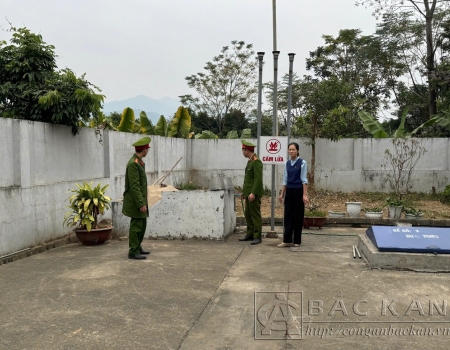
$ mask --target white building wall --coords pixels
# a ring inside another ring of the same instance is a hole
[[[73,136],[69,127],[42,123],[0,118],[0,256],[69,234],[70,230],[61,226],[66,211],[68,190],[75,187],[75,183],[85,181],[110,185],[108,195],[114,199],[122,198],[125,167],[134,150],[131,144],[144,135],[106,131],[102,134],[103,145],[99,143],[92,129],[81,129],[79,135]],[[207,189],[212,176],[226,176],[231,178],[235,186],[242,186],[247,159],[242,156],[240,140],[210,140],[178,139],[152,136],[151,149],[145,161],[149,185],[165,174],[183,157],[163,183],[173,185],[191,181]],[[318,139],[316,145],[316,170],[315,175],[317,188],[335,191],[390,191],[381,166],[385,150],[392,147],[389,139],[343,139],[336,142]],[[424,139],[427,152],[414,169],[415,181],[412,190],[418,192],[431,192],[433,187],[440,193],[450,182],[450,144],[448,138]],[[311,147],[306,144],[306,139],[291,139],[300,144],[300,156],[311,165]],[[266,188],[270,189],[272,180],[272,165],[265,165],[263,169],[263,181]],[[278,189],[281,183],[283,167],[276,166],[275,180]],[[105,217],[111,217],[110,211]],[[250,140],[256,144],[257,139]]]
[[[17,163],[18,159],[14,159],[14,137],[15,133],[13,133],[13,120],[1,118],[0,125],[1,125],[0,130],[0,188],[11,187],[15,185],[15,163]]]

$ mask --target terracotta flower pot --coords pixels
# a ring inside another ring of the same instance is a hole
[[[82,244],[91,246],[94,245],[100,245],[109,239],[110,235],[112,231],[113,227],[106,227],[108,228],[103,228],[91,229],[91,231],[84,230],[80,229],[76,229],[72,230],[76,233],[77,238]]]
[[[325,225],[326,221],[326,217],[304,217],[304,219],[303,226],[306,228],[312,227],[316,227],[320,228]]]

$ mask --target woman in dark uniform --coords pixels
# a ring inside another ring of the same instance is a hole
[[[301,246],[301,236],[304,217],[305,204],[309,204],[307,189],[307,162],[299,157],[299,145],[294,142],[288,145],[288,149],[290,160],[287,161],[284,171],[282,190],[279,199],[280,203],[284,203],[284,229],[283,242],[277,246],[279,247]],[[294,238],[292,241],[292,234]]]

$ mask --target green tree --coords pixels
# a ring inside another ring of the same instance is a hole
[[[207,113],[203,111],[196,112],[189,108],[188,108],[190,111],[192,120],[192,124],[191,129],[195,134],[199,134],[200,133],[204,130],[208,130],[214,133],[214,134],[218,134],[218,128],[216,119],[209,117]]]
[[[353,90],[353,86],[334,77],[330,79],[319,80],[308,77],[304,78],[297,87],[302,98],[298,103],[298,114],[293,123],[291,130],[293,136],[304,137],[308,138],[308,144],[311,145],[311,166],[309,169],[309,183],[314,187],[315,157],[315,146],[317,138],[323,138],[335,141],[342,137],[361,137],[367,134],[362,130],[362,122],[354,117],[352,111],[352,101],[348,100],[350,95]]]
[[[389,134],[392,134],[392,130],[396,130],[401,122],[401,111],[408,110],[408,114],[405,120],[405,131],[410,133],[424,123],[429,120],[428,97],[428,88],[426,84],[417,84],[409,86],[402,82],[398,84],[398,88],[396,92],[395,100],[398,107],[397,113],[397,118],[383,122],[383,126],[385,126],[386,130],[390,130]],[[431,137],[433,136],[422,131],[418,136],[427,136]],[[429,132],[432,130],[426,130]]]
[[[338,36],[324,35],[325,45],[319,47],[314,51],[310,52],[310,56],[306,61],[306,69],[312,71],[320,79],[336,78],[350,87],[349,100],[359,100],[364,108],[374,112],[388,104],[392,90],[396,85],[398,77],[403,74],[405,68],[395,51],[386,46],[381,38],[374,36],[362,36],[360,29],[345,29],[339,31]]]
[[[342,137],[365,137],[370,135],[363,129],[363,124],[358,115],[358,111],[363,108],[375,111],[388,104],[391,88],[395,81],[394,77],[399,75],[403,68],[394,57],[390,56],[386,51],[381,50],[382,46],[378,38],[370,36],[362,36],[360,30],[354,29],[339,30],[338,36],[324,35],[325,44],[312,51],[306,63],[306,68],[314,73],[314,76],[305,76],[301,79],[294,75],[292,85],[291,118],[291,134],[294,136],[307,137],[312,150],[309,183],[314,186],[315,156],[315,146],[317,138],[323,138],[335,141]],[[287,120],[288,94],[288,76],[284,76],[278,97],[278,104],[282,125],[286,126]],[[273,84],[269,82],[266,86],[266,99],[272,102]]]
[[[265,113],[263,113],[261,119],[261,136],[272,136],[272,123],[273,125],[272,119],[272,115],[269,115]],[[251,130],[251,137],[257,137],[257,130],[258,124],[257,113],[255,110],[249,117],[249,127]]]
[[[329,83],[323,83],[322,87],[328,86],[326,90],[337,88],[337,94],[327,94],[332,99],[327,103],[322,103],[322,105],[334,106],[339,97],[341,106],[346,108],[347,112],[342,115],[345,119],[345,127],[335,129],[342,134],[332,137],[356,137],[366,135],[357,113],[362,108],[375,112],[389,105],[389,97],[397,82],[396,78],[403,73],[404,67],[394,53],[383,48],[383,41],[373,36],[362,36],[360,30],[355,29],[340,30],[336,37],[329,35],[323,35],[325,43],[310,53],[310,57],[306,61],[306,68],[314,73],[314,77],[305,76],[303,80],[294,74],[292,88],[291,118],[295,121],[300,115],[304,115],[303,106],[304,93],[310,93],[304,87],[308,80],[317,84],[321,81],[329,80]],[[285,75],[281,83],[278,94],[278,102],[280,121],[286,128],[288,99],[288,75]],[[266,97],[268,101],[272,101],[273,84],[269,82],[266,86]]]
[[[17,28],[11,27],[12,36],[10,46],[4,41],[0,41],[0,116],[4,117],[31,120],[71,126],[73,134],[76,134],[82,122],[87,123],[92,117],[96,118],[100,115],[100,111],[104,98],[97,87],[86,80],[84,75],[78,77],[68,68],[58,71],[56,69],[54,46],[45,44],[41,35],[35,34],[25,28]]]
[[[254,106],[257,92],[257,62],[254,58],[254,52],[252,48],[252,44],[247,44],[243,41],[232,41],[230,46],[223,47],[221,53],[205,65],[205,71],[189,76],[185,78],[189,87],[196,91],[197,96],[187,95],[179,96],[182,103],[198,113],[202,111],[216,120],[219,134],[221,134],[224,126],[224,118],[232,109],[241,111],[246,113]]]
[[[436,66],[436,51],[440,38],[442,28],[438,23],[447,15],[450,4],[448,1],[434,0],[355,0],[356,5],[362,5],[375,8],[373,14],[378,18],[387,16],[392,19],[401,17],[405,21],[412,24],[416,34],[421,34],[421,40],[424,44],[424,50],[420,50],[419,55],[417,57],[423,64],[428,85],[428,105],[430,118],[437,113],[437,95],[436,86],[434,81]],[[412,33],[410,32],[397,32],[400,36],[408,35]],[[412,39],[417,40],[417,35]],[[397,21],[401,26],[403,23]],[[417,46],[412,47],[417,49]]]
[[[121,114],[118,112],[111,112],[108,117],[111,119],[111,122],[114,127],[118,127],[122,118]]]
[[[239,135],[240,133],[241,135],[242,130],[247,129],[249,125],[249,122],[245,114],[241,111],[232,109],[224,118],[224,126],[223,131],[221,136],[224,137],[228,132],[233,131],[237,131]]]
[[[278,82],[277,92],[278,122],[278,134],[283,135],[282,129],[287,130],[287,120],[288,98],[289,77],[288,73],[283,77],[281,82]],[[292,90],[291,111],[291,115],[294,119],[300,115],[302,95],[301,94],[303,90],[300,88],[301,84],[301,80],[294,72],[292,80]],[[265,113],[266,115],[270,115],[270,132],[266,135],[262,130],[262,134],[267,136],[272,135],[273,101],[273,82],[264,83],[264,89],[265,95],[270,107]],[[258,127],[256,123],[255,128]]]

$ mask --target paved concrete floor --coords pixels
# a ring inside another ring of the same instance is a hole
[[[109,241],[104,246],[88,247],[74,243],[0,266],[0,349],[361,349],[426,349],[448,349],[450,337],[450,318],[446,303],[450,296],[450,275],[401,271],[371,270],[363,259],[353,259],[352,246],[357,244],[357,234],[363,234],[366,229],[346,228],[305,229],[302,245],[297,249],[275,247],[280,241],[276,239],[264,239],[262,245],[253,246],[237,240],[243,233],[234,234],[225,242],[209,241],[149,240],[143,243],[152,252],[146,261],[127,260],[127,241]]]

